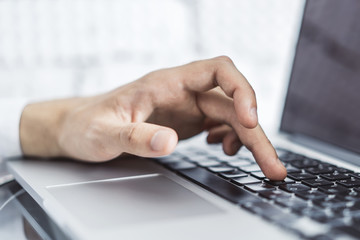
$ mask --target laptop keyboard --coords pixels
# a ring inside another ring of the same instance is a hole
[[[187,148],[163,158],[155,159],[159,164],[227,200],[261,217],[297,234],[302,238],[317,239],[360,239],[360,230],[357,226],[360,222],[360,174],[353,171],[282,149],[277,149],[279,157],[287,169],[288,173],[287,178],[283,181],[271,181],[265,177],[253,158],[250,152],[245,149],[235,156],[230,157],[223,154],[220,146],[212,146],[207,149]]]

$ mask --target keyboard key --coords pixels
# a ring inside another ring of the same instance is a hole
[[[357,178],[360,178],[360,173],[349,173],[349,176]]]
[[[292,194],[279,190],[266,190],[268,191],[263,191],[259,192],[259,196],[263,197],[267,199],[272,200],[282,198],[289,198],[293,195]]]
[[[264,172],[259,171],[257,172],[251,172],[251,174],[252,176],[257,178],[261,180],[265,179],[267,177],[262,173]]]
[[[302,172],[302,170],[294,167],[290,165],[287,165],[286,167],[287,173],[298,173]]]
[[[256,172],[261,171],[260,167],[256,164],[252,164],[254,165],[240,167],[240,168],[242,171],[250,173],[251,172]]]
[[[279,157],[289,154],[290,154],[292,153],[287,150],[282,148],[280,148],[276,147],[275,149],[277,154]]]
[[[200,162],[214,161],[214,158],[209,156],[206,154],[198,156],[192,156],[187,159],[191,162],[199,163]]]
[[[285,211],[278,207],[265,202],[259,202],[251,202],[243,204],[242,207],[247,210],[258,215],[259,215],[268,220],[277,222],[279,221],[283,222],[284,221],[291,221],[296,219],[296,216],[293,215],[289,213],[286,213]]]
[[[296,221],[286,222],[280,225],[286,228],[299,234],[299,238],[304,239],[321,240],[316,238],[317,236],[326,235],[327,235],[329,231],[329,227],[325,224],[320,223],[307,217],[299,217]],[[326,238],[326,240],[331,240],[331,238]],[[323,240],[325,239],[320,239]]]
[[[275,199],[275,203],[283,207],[285,207],[289,208],[294,212],[299,213],[308,207],[309,207],[309,204],[305,201],[301,199],[296,198],[292,198],[286,199],[287,198],[282,198],[280,199]]]
[[[252,165],[252,163],[246,160],[237,160],[233,161],[227,162],[228,165],[233,167],[237,167],[242,168],[240,167],[248,166]]]
[[[307,173],[292,173],[288,174],[288,177],[297,181],[299,181],[307,179],[314,179],[318,178],[314,175]]]
[[[298,183],[293,183],[295,184],[290,184],[280,185],[279,188],[285,191],[293,193],[300,191],[304,191],[312,189],[311,188],[305,185]]]
[[[305,200],[316,200],[323,199],[327,198],[328,195],[324,193],[317,190],[310,190],[308,191],[300,191],[295,193],[295,195]]]
[[[217,166],[213,167],[208,167],[207,169],[212,172],[217,173],[222,173],[231,172],[235,170],[235,168],[224,166]]]
[[[273,190],[277,189],[273,186],[266,183],[255,183],[253,184],[249,184],[245,185],[245,189],[246,189],[253,192],[257,193],[258,192],[269,190]]]
[[[338,185],[330,185],[328,186],[322,186],[318,188],[320,191],[330,194],[335,194],[346,193],[350,192],[350,190],[342,186]]]
[[[239,204],[251,201],[257,201],[260,199],[245,190],[240,188],[220,177],[213,174],[205,169],[199,168],[192,168],[194,169],[180,170],[179,174],[201,186],[210,191],[230,201],[231,202]]]
[[[217,161],[213,160],[209,160],[205,161],[203,161],[196,163],[200,166],[205,167],[212,167],[221,165],[221,163]]]
[[[318,178],[314,179],[303,180],[302,183],[309,186],[313,188],[319,187],[320,186],[333,185],[333,183],[324,179]]]
[[[321,207],[325,208],[338,209],[340,208],[341,210],[347,207],[347,203],[339,200],[340,199],[334,198],[327,198],[325,199],[318,199],[313,201],[313,205],[314,204]]]
[[[352,217],[356,217],[360,218],[360,202],[358,198],[357,201],[353,202],[351,201],[347,202],[348,206],[349,206],[346,210]],[[344,199],[341,200],[344,201]]]
[[[235,170],[231,172],[221,173],[220,172],[220,176],[226,179],[238,178],[247,177],[248,175],[248,174],[243,172],[239,170]]]
[[[231,180],[234,183],[240,185],[242,185],[254,183],[261,183],[262,181],[258,179],[251,176],[246,176],[248,177],[235,178]]]
[[[310,218],[314,220],[323,223],[327,223],[330,219],[334,218],[332,217],[334,216],[327,211],[323,209],[316,207],[312,207],[310,208],[306,208],[303,212],[302,210],[301,214]]]
[[[170,163],[165,165],[166,167],[172,170],[175,170],[186,169],[198,167],[194,164],[189,162],[181,161],[183,162],[178,162]]]
[[[284,184],[295,183],[295,181],[289,178],[285,178],[284,180],[280,181],[274,181],[267,179],[263,180],[266,182],[270,184],[275,186],[279,186]]]
[[[166,156],[168,157],[158,158],[154,160],[158,162],[158,163],[165,164],[173,163],[178,162],[184,162],[185,157],[175,156]]]
[[[335,170],[340,173],[354,173],[354,172],[348,169],[340,167],[336,167]]]
[[[291,162],[291,165],[297,168],[304,169],[302,168],[306,168],[315,167],[319,165],[319,161],[317,160],[306,158],[305,159],[299,160],[295,160]]]
[[[282,155],[280,156],[279,154],[279,159],[284,162],[291,162],[295,160],[300,160],[304,159],[304,156],[297,154],[293,153],[289,153],[289,154]]]
[[[354,191],[347,194],[336,196],[337,198],[343,201],[350,202],[360,202],[360,194],[358,192]]]
[[[349,179],[350,177],[342,173],[341,173],[333,172],[335,173],[325,174],[320,175],[320,177],[324,178],[330,181],[334,181],[338,180]]]
[[[337,181],[338,184],[348,188],[359,187],[360,185],[360,179],[355,178],[351,178],[349,179],[341,180]]]
[[[360,239],[360,228],[359,230],[358,226],[339,226],[334,229],[334,231],[339,231],[347,234],[348,235],[349,235],[356,239]]]
[[[227,162],[236,161],[238,158],[236,156],[232,156],[222,155],[223,156],[219,156],[217,159],[218,161],[223,162]]]
[[[305,169],[305,171],[311,174],[317,175],[322,174],[333,173],[335,171],[333,167],[326,166],[322,164],[321,164],[316,167],[309,168]]]

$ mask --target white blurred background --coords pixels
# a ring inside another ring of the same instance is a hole
[[[138,0],[0,0],[0,99],[26,98],[32,101],[63,97],[88,95],[106,91],[138,78],[152,70],[186,63],[190,61],[222,55],[230,56],[252,85],[257,93],[260,120],[266,131],[276,131],[278,126],[278,114],[282,107],[283,95],[288,79],[304,4],[304,0]]]

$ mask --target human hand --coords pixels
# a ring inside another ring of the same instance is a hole
[[[184,139],[195,135],[205,130],[209,130],[208,143],[222,142],[225,153],[233,156],[243,144],[253,153],[254,157],[262,170],[267,177],[274,180],[283,180],[286,175],[286,170],[279,160],[274,149],[258,123],[255,94],[250,85],[244,77],[236,68],[231,60],[225,56],[212,59],[199,61],[177,67],[155,71],[146,75],[138,80],[105,94],[87,98],[77,98],[30,104],[23,111],[20,127],[20,135],[22,148],[25,155],[32,155],[48,157],[64,156],[87,161],[99,162],[110,160],[120,155],[124,152],[145,157],[156,157],[170,154],[174,149],[179,138]]]

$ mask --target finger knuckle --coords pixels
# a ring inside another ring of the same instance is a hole
[[[222,63],[227,64],[233,64],[233,61],[232,60],[229,56],[225,55],[221,55],[223,56],[219,56],[214,59]]]

